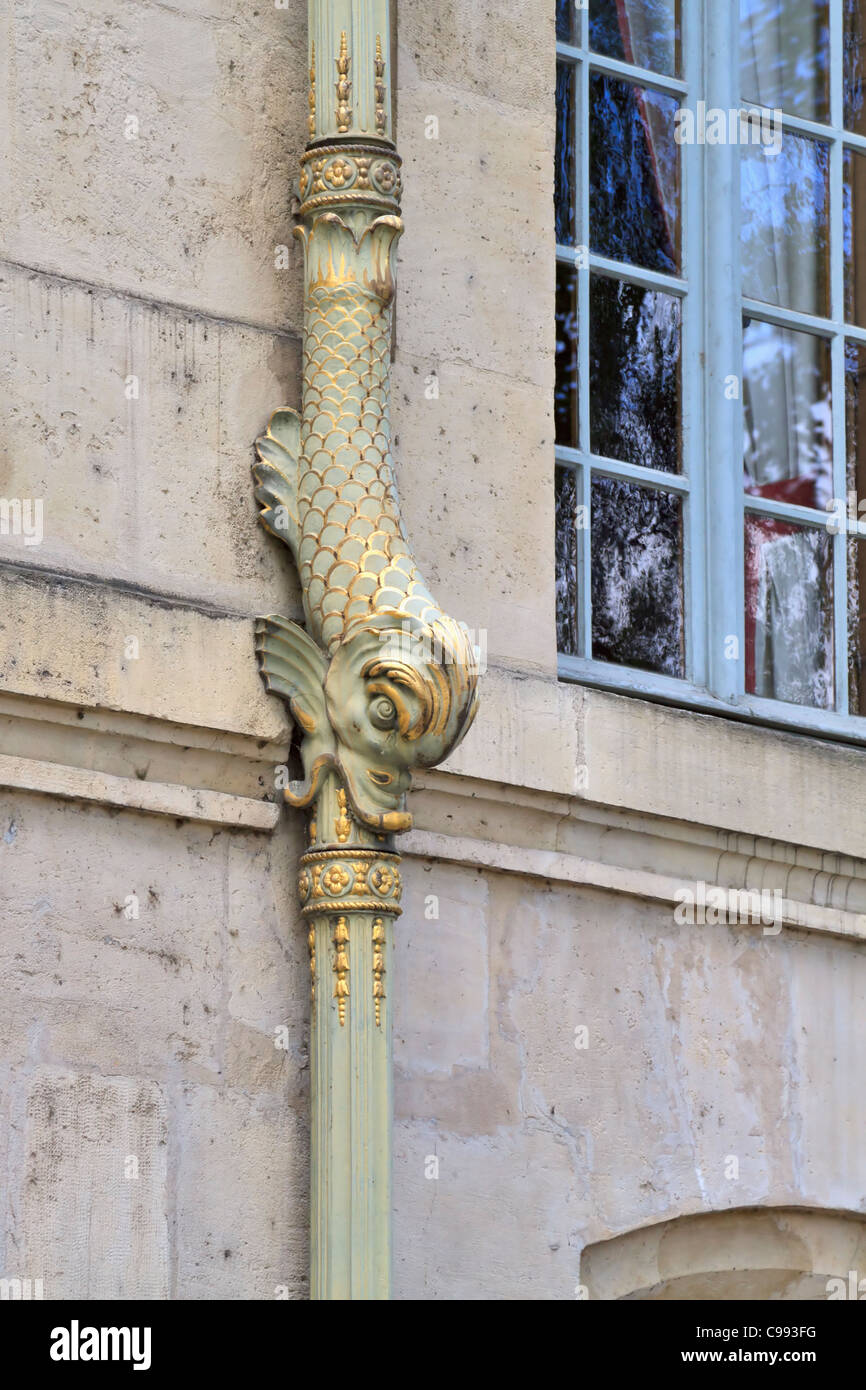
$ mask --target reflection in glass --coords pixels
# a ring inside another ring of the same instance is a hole
[[[600,276],[592,276],[590,288],[590,449],[604,457],[670,472],[681,471],[681,303],[676,297]]]
[[[843,71],[844,95],[844,127],[849,131],[866,136],[866,53],[866,8],[862,0],[844,0],[844,48]]]
[[[853,715],[866,716],[866,611],[866,543],[850,536],[847,543],[848,589],[848,610],[849,712]]]
[[[576,33],[577,11],[576,0],[556,0],[556,39],[563,42],[576,42],[580,36]]]
[[[573,64],[557,62],[556,108],[555,208],[555,235],[558,244],[573,245],[575,238],[575,146],[574,138],[575,124],[575,69]]]
[[[680,76],[680,0],[589,0],[589,44],[594,52],[668,75]]]
[[[771,147],[744,145],[741,151],[742,254],[743,292],[747,297],[812,314],[829,316],[829,145],[785,132],[780,153],[774,154]]]
[[[684,674],[682,547],[682,506],[679,497],[616,480],[595,477],[591,493],[591,548],[592,658],[680,677]]]
[[[857,540],[858,526],[866,535],[866,345],[847,340],[845,347],[846,431],[846,496],[844,510],[847,516],[848,542],[848,609],[849,709],[852,714],[866,716],[866,543]]]
[[[824,510],[832,496],[831,351],[829,341],[815,335],[786,330],[752,318],[744,324],[743,347],[744,480],[746,492]]]
[[[595,253],[662,272],[679,271],[680,183],[679,147],[674,138],[677,101],[672,98],[596,72],[590,77],[590,244]]]
[[[845,348],[846,459],[846,477],[847,503],[853,498],[858,505],[862,503],[862,510],[859,514],[864,520],[864,535],[866,535],[866,345],[846,339]]]
[[[746,690],[756,695],[820,709],[832,708],[834,703],[832,537],[826,528],[806,528],[768,518],[747,514],[745,528],[745,578]]]
[[[555,532],[555,579],[557,646],[558,651],[573,655],[578,655],[578,622],[576,510],[577,498],[575,473],[572,469],[556,468]]]
[[[740,36],[741,98],[773,109],[780,108],[787,114],[825,122],[829,119],[829,0],[740,0]]]
[[[844,176],[843,199],[843,239],[845,270],[845,318],[847,322],[866,327],[866,223],[866,155],[846,147],[843,160]]]
[[[574,267],[558,263],[556,270],[556,325],[554,413],[556,443],[578,448],[578,369],[577,346],[577,273]]]

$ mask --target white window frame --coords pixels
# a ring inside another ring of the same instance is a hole
[[[843,78],[841,61],[831,66],[830,126],[784,115],[783,130],[816,137],[830,144],[831,317],[825,319],[744,299],[741,294],[739,145],[712,145],[684,144],[681,148],[681,274],[674,276],[624,266],[589,252],[589,73],[593,71],[629,79],[672,96],[693,112],[699,99],[725,111],[741,108],[739,60],[739,0],[686,0],[681,6],[682,79],[668,78],[627,63],[588,52],[589,8],[575,8],[578,44],[557,42],[557,56],[575,64],[576,248],[556,245],[557,261],[577,267],[579,449],[555,446],[556,464],[574,471],[578,504],[589,514],[592,475],[605,476],[680,495],[682,502],[685,679],[592,659],[590,530],[577,528],[578,655],[559,654],[559,677],[621,692],[858,743],[866,743],[866,717],[848,714],[847,533],[833,534],[835,709],[822,710],[747,694],[745,688],[744,516],[747,512],[827,529],[827,512],[743,494],[743,391],[731,399],[730,378],[742,382],[742,315],[782,327],[821,334],[831,342],[833,458],[833,497],[846,498],[845,338],[866,344],[866,331],[844,323],[844,253],[841,239],[844,147],[866,152],[866,138],[843,132]],[[682,302],[682,472],[678,476],[589,454],[589,293],[593,272],[678,296]],[[843,0],[831,0],[831,54],[841,55],[844,32]]]

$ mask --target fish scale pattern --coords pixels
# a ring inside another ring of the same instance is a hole
[[[431,625],[444,617],[419,574],[403,529],[390,451],[389,389],[391,309],[379,296],[355,280],[332,286],[317,286],[310,291],[307,303],[300,467],[298,480],[299,570],[310,622],[332,655],[350,623],[379,611],[393,609]]]

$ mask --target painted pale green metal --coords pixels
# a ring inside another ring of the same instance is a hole
[[[308,0],[308,39],[311,79],[309,142],[329,141],[338,138],[392,143],[392,114],[390,64],[391,25],[389,0]],[[377,58],[381,55],[381,72],[376,69]]]
[[[401,163],[391,140],[389,7],[385,0],[310,0],[310,140],[302,160],[298,235],[305,252],[304,366],[301,411],[278,409],[256,446],[255,480],[262,522],[295,556],[303,592],[305,628],[275,614],[258,620],[256,646],[266,688],[287,701],[300,733],[304,778],[284,791],[288,804],[308,811],[310,846],[301,860],[298,887],[311,955],[312,990],[311,1097],[312,1110],[311,1295],[319,1299],[386,1298],[390,1295],[392,1090],[390,957],[393,925],[400,912],[400,868],[392,837],[412,825],[406,802],[413,768],[440,763],[463,737],[475,714],[478,668],[468,630],[441,610],[420,576],[403,526],[391,458],[390,361],[395,246],[400,233]]]

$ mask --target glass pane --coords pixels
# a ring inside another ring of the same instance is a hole
[[[866,236],[866,155],[847,148],[844,153],[843,227],[843,241],[845,261],[845,318],[847,322],[866,327]]]
[[[578,0],[556,0],[556,39],[565,42],[577,42],[579,38],[577,32],[577,18]]]
[[[848,624],[849,710],[852,714],[866,716],[866,546],[856,535],[866,535],[866,345],[847,340],[845,347],[846,439],[846,497],[841,508],[842,515],[834,518],[836,530],[846,530],[848,534]]]
[[[746,690],[757,695],[821,709],[833,707],[833,616],[832,537],[826,529],[806,528],[769,518],[747,515],[745,527],[745,574]]]
[[[844,0],[844,125],[847,130],[866,136],[866,75],[863,70],[866,65],[866,21],[863,0]]]
[[[846,483],[847,487],[846,510],[848,517],[863,522],[863,534],[866,535],[866,345],[847,340],[845,346],[846,445]]]
[[[740,0],[740,38],[741,96],[748,101],[804,118],[825,121],[829,120],[829,0]]]
[[[850,537],[847,544],[848,572],[848,647],[849,675],[849,712],[853,715],[866,716],[866,610],[866,544]]]
[[[829,341],[814,335],[785,330],[753,318],[743,325],[744,484],[746,492],[824,510],[832,496],[831,351]]]
[[[593,252],[661,272],[679,271],[680,184],[679,148],[674,137],[677,100],[596,72],[590,79],[590,241]]]
[[[593,478],[591,496],[591,540],[592,656],[597,659],[680,677],[684,675],[684,603],[682,569],[682,505],[679,497],[608,478]]]
[[[555,580],[557,644],[558,651],[573,655],[579,654],[578,639],[577,542],[576,533],[577,501],[576,477],[573,470],[556,468],[555,544],[556,576]]]
[[[557,244],[573,245],[575,240],[575,145],[574,141],[575,121],[575,68],[573,64],[557,62],[556,113],[555,213],[555,232]]]
[[[815,315],[829,316],[829,145],[786,132],[778,154],[770,147],[747,145],[741,150],[742,256],[744,294],[748,297]]]
[[[680,0],[638,0],[625,4],[620,0],[589,0],[589,47],[595,52],[667,75],[680,76]]]
[[[590,287],[590,449],[601,456],[670,472],[681,471],[681,302],[676,297],[601,276],[592,276]]]
[[[848,341],[845,345],[845,496],[834,518],[834,531],[848,531],[848,710],[866,717],[866,544],[855,538],[866,533],[866,344]]]
[[[555,395],[554,406],[556,443],[578,448],[578,369],[577,346],[577,271],[572,267],[558,262],[556,270],[556,338],[555,361]]]

